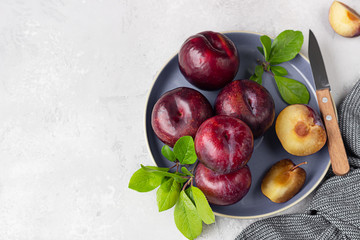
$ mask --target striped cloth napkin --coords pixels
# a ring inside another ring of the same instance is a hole
[[[335,176],[330,169],[325,180],[317,190],[306,213],[282,215],[269,218],[258,221],[252,224],[242,231],[236,238],[236,240],[249,239],[308,239],[322,239],[326,240],[347,239],[360,239],[360,81],[358,81],[340,106],[339,111],[339,123],[351,168],[349,173],[344,176]]]

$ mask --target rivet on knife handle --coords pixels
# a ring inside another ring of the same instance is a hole
[[[322,114],[325,125],[327,131],[328,141],[328,149],[330,157],[332,167],[333,171],[336,175],[343,175],[349,172],[349,165],[344,145],[337,120],[334,107],[332,103],[332,100],[329,89],[322,89],[316,91],[317,96],[321,114]]]

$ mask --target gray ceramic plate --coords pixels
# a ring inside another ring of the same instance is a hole
[[[238,218],[254,218],[268,216],[284,210],[296,204],[310,194],[321,181],[325,175],[330,165],[330,159],[328,154],[327,147],[312,155],[304,157],[298,157],[291,155],[284,150],[277,137],[273,126],[259,139],[255,140],[255,146],[253,154],[248,164],[252,175],[252,185],[247,195],[240,202],[227,206],[221,206],[213,205],[211,206],[216,215]],[[193,88],[198,90],[207,97],[211,104],[214,104],[215,99],[219,91],[206,91],[200,90],[188,83],[182,75],[178,67],[178,56],[176,55],[167,63],[157,76],[150,92],[146,108],[146,120],[145,118],[147,140],[151,152],[156,164],[162,167],[169,167],[173,164],[166,160],[161,154],[162,142],[158,140],[151,127],[151,114],[153,106],[162,94],[174,88],[184,86]],[[286,203],[278,204],[272,202],[262,194],[260,186],[262,179],[270,167],[276,162],[285,158],[290,158],[295,164],[305,161],[309,163],[302,166],[307,173],[306,181],[301,191]],[[262,59],[262,55],[257,51],[257,46],[261,46],[260,35],[255,33],[241,32],[230,32],[225,34],[236,44],[240,58],[240,67],[235,79],[240,79],[249,78],[252,74],[256,65],[256,59]],[[310,100],[309,105],[318,111],[313,79],[309,62],[304,56],[298,55],[294,60],[280,65],[287,69],[289,74],[288,77],[298,80],[306,85],[310,93]],[[288,105],[281,98],[278,92],[273,78],[268,74],[264,74],[263,79],[263,86],[266,87],[271,94],[275,102],[276,116]]]

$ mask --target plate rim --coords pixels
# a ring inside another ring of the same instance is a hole
[[[235,219],[251,219],[267,217],[273,216],[290,208],[294,206],[303,200],[313,192],[319,185],[323,180],[331,164],[329,158],[328,164],[318,181],[301,197],[297,200],[290,204],[284,207],[272,212],[250,216],[236,216],[213,211],[216,216],[225,217]],[[146,130],[146,118],[147,118],[146,114],[147,108],[149,101],[150,95],[155,84],[159,76],[164,69],[175,56],[180,52],[178,51],[170,57],[157,73],[153,79],[150,89],[148,90],[147,97],[144,110],[144,131],[146,143],[147,148],[151,156],[151,158],[156,167],[157,165],[155,158],[150,148],[148,138],[148,134]],[[231,30],[229,31],[221,31],[220,33],[226,34],[227,33],[244,33],[257,35],[261,36],[266,34],[255,32],[249,31]],[[299,55],[306,61],[310,64],[309,59],[303,54],[299,51]],[[275,39],[271,36],[268,36],[272,39]],[[317,97],[315,93],[315,95],[317,101]]]

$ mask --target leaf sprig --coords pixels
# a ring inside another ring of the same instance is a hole
[[[169,146],[165,145],[160,149],[163,156],[170,161],[176,163],[170,168],[163,168],[152,166],[143,166],[132,175],[128,187],[139,192],[149,192],[159,187],[156,194],[157,203],[159,212],[165,211],[175,206],[174,213],[174,218],[176,226],[183,235],[189,239],[194,239],[202,233],[202,221],[206,224],[211,224],[215,222],[215,216],[203,192],[198,188],[192,185],[194,176],[193,172],[196,165],[197,158],[195,150],[193,138],[190,136],[184,136],[179,139],[174,146],[173,151]],[[181,165],[190,165],[195,164],[191,170]],[[170,172],[171,168],[176,168],[176,172]]]
[[[258,60],[259,65],[255,66],[254,74],[249,78],[262,85],[262,76],[264,72],[271,74],[274,78],[280,94],[284,101],[290,104],[307,104],[309,101],[310,95],[305,85],[293,79],[285,77],[288,73],[284,67],[277,65],[292,60],[300,52],[303,42],[303,35],[301,31],[285,30],[276,37],[272,43],[271,39],[268,36],[264,35],[259,38],[263,46],[257,48],[264,57],[264,61]]]

